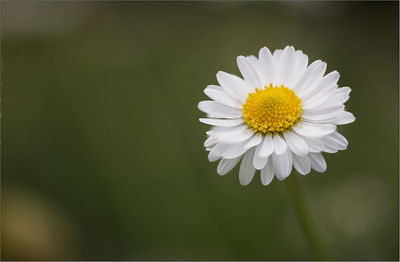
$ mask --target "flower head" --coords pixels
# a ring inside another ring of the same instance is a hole
[[[210,85],[204,90],[205,94],[213,100],[199,102],[198,108],[207,114],[207,118],[200,118],[201,122],[213,126],[207,133],[208,137],[204,143],[210,162],[220,160],[217,170],[218,174],[225,175],[241,160],[239,175],[241,185],[248,185],[254,177],[256,170],[260,170],[262,185],[268,185],[275,175],[280,181],[289,176],[292,170],[292,165],[301,175],[306,175],[313,169],[321,173],[326,170],[326,163],[321,152],[335,153],[339,150],[345,150],[348,144],[347,140],[336,131],[336,126],[353,122],[356,118],[349,112],[345,111],[344,103],[349,99],[350,87],[338,87],[339,74],[336,70],[325,75],[326,63],[318,60],[308,65],[308,56],[299,50],[295,50],[291,45],[282,50],[275,50],[272,55],[266,46],[260,50],[258,58],[254,56],[238,56],[237,63],[240,71],[244,79],[221,71],[216,74],[220,86]]]

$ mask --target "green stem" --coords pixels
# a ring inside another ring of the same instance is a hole
[[[326,259],[327,253],[323,240],[311,213],[306,201],[300,184],[296,176],[292,174],[292,175],[286,179],[285,183],[291,202],[294,211],[311,247],[315,253],[317,259],[322,260]]]

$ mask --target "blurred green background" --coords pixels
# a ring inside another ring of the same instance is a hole
[[[275,179],[267,188],[261,185],[258,175],[248,187],[239,186],[237,167],[224,177],[217,176],[215,163],[209,163],[203,145],[208,127],[197,120],[204,115],[197,108],[197,102],[207,99],[202,90],[209,84],[216,84],[215,73],[220,70],[238,74],[235,56],[256,54],[263,45],[273,50],[290,44],[308,54],[311,62],[320,58],[328,63],[328,71],[337,70],[341,73],[340,85],[352,87],[351,97],[346,106],[357,118],[356,123],[338,128],[349,140],[348,150],[335,154],[325,154],[329,168],[323,175],[313,172],[305,177],[293,172],[299,179],[316,220],[330,251],[330,260],[398,260],[399,233],[398,120],[398,29],[398,2],[142,2],[22,2],[2,1],[1,6],[2,113],[1,156],[2,259],[101,260],[310,260],[315,258],[300,228],[289,202],[284,183]]]

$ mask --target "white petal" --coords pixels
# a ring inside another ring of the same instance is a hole
[[[211,149],[208,155],[208,159],[210,162],[214,162],[220,159],[222,157],[214,153],[212,149]]]
[[[323,143],[321,142],[320,138],[313,138],[303,137],[304,140],[307,144],[310,152],[313,152],[318,153],[322,151],[324,147]]]
[[[210,136],[212,136],[216,135],[221,132],[225,132],[229,130],[230,129],[226,127],[212,126],[211,126],[210,130],[206,131],[206,134]]]
[[[348,87],[338,88],[337,86],[333,86],[333,88],[327,88],[327,90],[323,92],[318,93],[304,99],[303,100],[303,108],[314,108],[318,107],[322,105],[328,105],[326,106],[341,104],[345,103],[348,100],[351,89]]]
[[[242,108],[242,103],[238,100],[232,97],[227,93],[226,93],[222,87],[214,85],[210,85],[205,88],[204,93],[210,98],[222,104],[235,108]]]
[[[275,146],[274,148],[274,143],[273,139],[271,135],[265,135],[261,144],[259,146],[261,147],[258,149],[258,153],[260,157],[267,157],[273,153]]]
[[[310,85],[313,84],[320,79],[321,79],[326,69],[326,63],[323,62],[319,60],[317,60],[310,64],[310,65],[306,70],[302,76],[302,77],[297,79],[293,85],[293,89],[300,97],[304,91],[305,88]]]
[[[311,163],[309,158],[306,154],[305,156],[300,156],[293,154],[293,165],[298,172],[303,175],[307,175],[310,172],[311,168]]]
[[[341,114],[341,113],[344,109],[344,105],[338,105],[328,108],[320,108],[311,110],[303,109],[303,112],[301,116],[306,120],[317,121],[322,121],[331,119]]]
[[[217,80],[226,93],[230,94],[231,96],[235,98],[242,104],[244,103],[248,96],[248,93],[252,90],[248,84],[242,79],[238,76],[221,71],[219,71],[216,76],[217,76]]]
[[[312,123],[311,123],[303,121],[297,124],[298,125],[293,126],[293,130],[297,133],[302,136],[309,137],[321,137],[329,134],[335,131],[336,130],[336,126],[332,124],[324,123],[326,124]]]
[[[213,162],[221,158],[224,153],[225,152],[231,148],[235,146],[235,145],[224,144],[222,143],[217,143],[211,150],[209,153],[208,157],[210,162]]]
[[[239,157],[241,157],[245,152],[246,154],[247,149],[244,148],[244,145],[248,142],[246,141],[241,143],[240,143],[233,146],[223,153],[222,157],[225,159],[233,159]]]
[[[312,109],[312,110],[307,109],[303,108],[303,115],[304,113],[309,114],[314,114],[316,115],[329,113],[333,111],[339,111],[344,110],[344,105],[341,104],[329,105],[324,104]]]
[[[260,69],[260,75],[263,87],[264,86],[274,82],[275,76],[275,72],[272,54],[271,53],[269,49],[265,47],[264,47],[262,48],[261,48],[259,53]]]
[[[308,56],[304,54],[301,50],[297,50],[299,51],[296,51],[295,56],[296,64],[294,73],[292,78],[288,84],[288,88],[292,88],[294,83],[300,78],[302,77],[305,72],[307,68],[308,62]]]
[[[224,143],[239,143],[244,141],[248,139],[254,135],[254,130],[250,129],[245,125],[239,125],[241,126],[230,127],[228,131],[218,133],[218,140]]]
[[[274,143],[271,135],[265,135],[261,143],[257,146],[253,162],[255,168],[261,170],[259,169],[263,169],[266,164],[268,160],[268,158],[272,153],[274,150]]]
[[[242,117],[242,110],[224,105],[214,101],[203,101],[198,104],[198,108],[202,111],[206,113],[211,117],[218,118],[238,118]]]
[[[217,169],[217,173],[221,176],[225,175],[226,174],[235,167],[238,162],[240,161],[241,157],[236,157],[238,158],[230,159],[221,159],[218,165]]]
[[[324,146],[326,146],[332,149],[333,150],[345,150],[347,147],[347,145],[338,140],[331,134],[330,135],[322,137],[321,140],[324,144]]]
[[[325,145],[324,146],[322,152],[331,153],[337,153],[338,151],[338,150],[330,145],[323,144]]]
[[[348,146],[348,142],[346,138],[342,135],[336,131],[332,133],[331,136],[333,137],[339,142],[346,146]]]
[[[261,81],[258,74],[256,65],[254,65],[254,61],[253,61],[247,57],[242,56],[238,56],[237,59],[237,64],[241,73],[244,78],[251,86],[260,88],[262,86]]]
[[[248,151],[244,156],[241,163],[239,173],[239,180],[241,185],[245,186],[249,184],[253,178],[255,173],[255,169],[253,166],[252,160],[254,155],[254,149],[252,149]]]
[[[234,119],[216,119],[204,118],[200,118],[199,121],[203,123],[216,126],[229,127],[237,126],[243,123],[243,119],[242,118]]]
[[[312,168],[318,172],[321,173],[325,172],[327,167],[325,160],[321,153],[310,153],[309,155],[311,163]]]
[[[283,51],[281,56],[280,59],[279,68],[275,82],[276,85],[280,85],[282,84],[286,86],[291,79],[293,75],[295,68],[295,49],[291,46],[287,46]]]
[[[273,170],[275,174],[279,180],[283,180],[290,175],[292,168],[292,154],[288,149],[286,152],[281,155],[279,155],[275,153],[272,154],[272,158]]]
[[[273,59],[275,67],[276,68],[278,68],[280,64],[280,61],[281,55],[283,51],[282,49],[276,49],[275,51],[274,49],[273,55]]]
[[[317,110],[321,108],[328,108],[342,105],[349,99],[349,95],[347,94],[335,94],[335,92],[330,92],[325,95],[321,96],[319,100],[314,100],[310,102],[306,101],[303,101],[303,110],[307,110],[311,111],[313,110]]]
[[[345,94],[349,95],[351,91],[351,88],[346,86],[347,87],[343,87],[339,88],[336,90],[338,94]]]
[[[218,140],[215,136],[211,136],[209,137],[205,140],[204,145],[206,147],[210,147],[216,145]]]
[[[271,160],[261,171],[261,176],[260,174],[262,184],[265,186],[269,185],[273,179],[274,175],[274,173],[272,167]]]
[[[351,88],[346,86],[347,87],[342,87],[337,89],[338,92],[343,93],[349,95],[351,91]]]
[[[345,111],[343,111],[333,119],[332,123],[337,124],[335,125],[340,125],[347,124],[351,123],[355,121],[355,118],[353,114],[349,112]]]
[[[303,102],[303,109],[308,109],[313,110],[311,109],[317,108],[323,105],[323,106],[328,107],[338,105],[340,105],[346,102],[349,98],[349,94],[351,90],[351,89],[347,87],[342,87],[344,88],[335,88],[331,91],[327,92],[322,92],[318,95],[314,95],[312,98],[301,101]]]
[[[253,160],[253,164],[256,169],[260,170],[264,168],[267,163],[269,154],[265,156],[260,154],[260,152],[262,148],[264,143],[262,141],[256,148]]]
[[[244,147],[247,149],[249,149],[258,145],[262,142],[262,135],[258,133],[257,133],[249,140],[248,141]]]
[[[327,88],[336,86],[338,81],[340,77],[340,75],[337,71],[333,71],[328,74],[324,76],[321,80],[312,85],[306,86],[304,89],[304,93],[302,94],[306,97],[311,97],[321,92],[326,92]]]
[[[274,149],[275,153],[279,155],[280,155],[286,152],[287,150],[287,145],[285,141],[283,140],[279,134],[275,134],[274,136],[273,134]]]
[[[349,94],[342,93],[340,94],[334,94],[336,95],[331,98],[335,101],[335,104],[343,104],[350,98]],[[332,105],[334,104],[332,103],[331,103]]]
[[[257,146],[261,141],[262,140],[261,135],[257,134],[247,140],[241,143],[235,145],[223,153],[223,158],[230,159],[241,156],[242,155],[251,148]]]
[[[293,132],[289,131],[290,132],[284,132],[283,134],[286,142],[291,151],[296,154],[302,156],[306,155],[309,152],[307,143],[299,136],[297,135]]]

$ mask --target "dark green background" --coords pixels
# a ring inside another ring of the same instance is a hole
[[[215,73],[220,70],[238,74],[235,56],[256,54],[263,45],[273,50],[290,44],[309,55],[310,62],[319,59],[328,62],[328,71],[337,70],[341,73],[340,85],[352,87],[351,97],[346,106],[357,118],[356,123],[338,128],[349,140],[348,150],[335,154],[325,154],[329,168],[325,174],[312,173],[305,177],[293,172],[299,179],[330,252],[329,258],[340,260],[397,260],[399,243],[398,156],[398,2],[307,2],[146,2],[3,2],[1,6],[2,114],[1,154],[2,224],[2,259],[182,260],[292,260],[315,258],[291,209],[284,182],[274,180],[267,188],[261,185],[258,175],[248,187],[239,186],[238,167],[222,178],[216,174],[216,163],[209,163],[203,145],[207,128],[197,120],[204,115],[197,108],[198,102],[206,99],[203,90],[207,84],[216,84]]]

